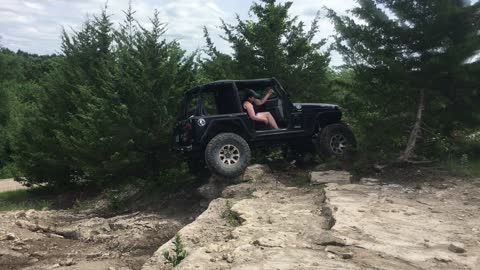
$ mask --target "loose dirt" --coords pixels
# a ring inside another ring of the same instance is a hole
[[[174,236],[176,232],[202,212],[208,202],[193,194],[178,193],[170,198],[151,200],[161,206],[142,207],[140,211],[130,211],[120,214],[105,207],[106,201],[98,199],[92,207],[81,210],[61,210],[0,212],[0,270],[23,269],[35,270],[50,269],[79,269],[83,270],[112,269],[140,269],[145,262],[150,258],[157,248]]]

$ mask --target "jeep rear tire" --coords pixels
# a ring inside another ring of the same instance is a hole
[[[239,135],[232,133],[220,133],[210,140],[205,149],[205,160],[208,167],[212,172],[221,176],[232,178],[239,176],[244,172],[251,158],[251,152],[248,143]]]
[[[354,135],[350,128],[346,124],[340,123],[332,124],[325,127],[321,130],[319,135],[317,139],[317,145],[320,156],[325,157],[329,157],[348,158],[352,154],[356,147],[356,140]]]

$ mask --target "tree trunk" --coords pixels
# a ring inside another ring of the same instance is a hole
[[[417,113],[415,123],[412,130],[411,131],[407,145],[404,151],[398,160],[402,162],[407,162],[411,158],[414,153],[416,145],[417,140],[421,135],[421,126],[424,108],[425,107],[424,100],[424,89],[421,89],[419,95],[419,101]]]

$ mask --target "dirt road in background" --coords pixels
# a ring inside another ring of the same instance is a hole
[[[10,191],[15,190],[21,189],[25,189],[28,188],[15,181],[13,180],[15,179],[11,178],[9,179],[0,179],[0,192]]]

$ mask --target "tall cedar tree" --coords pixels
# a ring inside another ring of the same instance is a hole
[[[34,183],[47,183],[61,185],[68,183],[88,181],[100,184],[104,182],[110,183],[131,177],[147,177],[157,174],[162,167],[161,158],[166,152],[171,120],[177,105],[176,101],[181,92],[193,84],[193,56],[185,57],[185,53],[176,42],[168,42],[163,39],[165,25],[160,23],[157,11],[151,21],[152,29],[145,29],[138,25],[134,19],[134,13],[130,8],[126,13],[125,21],[116,31],[105,9],[99,16],[85,22],[81,30],[71,35],[64,33],[62,47],[64,58],[62,65],[52,73],[45,88],[37,97],[36,108],[26,111],[22,117],[22,123],[16,133],[16,161],[25,174],[27,181]]]
[[[329,9],[329,16],[335,24],[338,33],[336,39],[336,49],[344,56],[347,66],[355,71],[355,81],[350,98],[352,108],[357,111],[356,116],[359,125],[364,127],[366,137],[374,146],[371,150],[380,151],[389,144],[404,148],[399,158],[402,162],[413,159],[417,141],[421,138],[426,142],[433,142],[441,136],[452,136],[455,130],[478,124],[479,78],[478,68],[479,62],[467,64],[465,61],[480,51],[480,2],[472,5],[460,0],[358,0],[359,6],[351,11],[358,20],[338,15]],[[411,130],[407,141],[405,136],[407,128]]]
[[[326,73],[329,62],[329,54],[321,52],[321,47],[325,44],[325,40],[314,41],[318,30],[319,15],[318,14],[307,32],[304,23],[288,14],[293,2],[278,3],[274,0],[261,0],[260,3],[254,3],[249,10],[256,16],[256,20],[251,19],[243,20],[237,15],[237,25],[230,25],[223,21],[221,27],[225,34],[224,39],[229,42],[234,51],[232,56],[221,53],[217,50],[212,42],[206,29],[205,34],[209,59],[204,61],[202,66],[207,78],[211,80],[231,78],[238,78],[243,79],[265,77],[277,77],[296,97],[306,100],[322,100],[328,94],[326,90]]]

